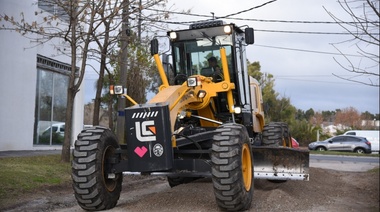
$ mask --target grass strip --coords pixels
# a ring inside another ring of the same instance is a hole
[[[49,186],[60,185],[71,181],[71,163],[64,163],[60,162],[60,155],[48,155],[46,156],[18,157],[0,158],[0,206],[2,202],[16,197],[20,194],[33,191],[33,190]]]

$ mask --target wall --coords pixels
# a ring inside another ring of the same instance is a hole
[[[37,72],[36,66],[37,58],[37,53],[65,63],[70,63],[70,58],[64,56],[56,57],[52,57],[55,51],[53,46],[48,44],[38,46],[30,40],[20,35],[20,32],[0,30],[0,102],[0,151],[11,150],[26,150],[49,149],[61,149],[61,146],[33,146],[33,137],[36,94]],[[39,18],[34,14],[38,9],[36,1],[26,1],[0,0],[0,14],[6,14],[10,17],[13,16],[19,21],[21,12],[24,14],[24,19],[31,22]],[[74,108],[75,113],[73,123],[74,127],[71,139],[72,143],[75,139],[75,135],[83,128],[83,95],[80,91],[77,95]],[[28,35],[29,38],[36,38],[36,35]],[[7,24],[3,20],[0,25]]]

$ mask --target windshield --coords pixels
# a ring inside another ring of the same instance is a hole
[[[209,59],[213,57],[216,66],[217,66],[221,69],[222,67],[220,51],[220,48],[223,47],[226,49],[227,61],[230,66],[228,67],[232,67],[232,37],[229,35],[223,35],[221,36],[209,37],[199,38],[195,40],[192,40],[177,42],[173,44],[174,75],[184,75],[188,76],[195,75],[202,75],[209,76],[213,70],[211,69],[211,65]]]

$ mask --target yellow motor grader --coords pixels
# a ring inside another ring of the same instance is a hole
[[[117,141],[115,134],[109,129],[99,126],[83,130],[78,136],[73,153],[72,171],[73,187],[78,204],[85,210],[103,210],[115,207],[120,195],[123,175],[133,174],[166,176],[170,186],[175,186],[201,178],[211,177],[217,205],[223,210],[232,211],[242,211],[250,208],[253,197],[253,179],[267,179],[273,181],[300,180],[309,180],[309,151],[292,148],[291,136],[286,123],[277,122],[265,124],[261,91],[258,82],[247,73],[246,47],[254,43],[254,29],[247,27],[243,29],[233,24],[227,24],[219,20],[191,24],[188,30],[168,31],[170,42],[172,63],[169,69],[165,69],[159,55],[159,42],[155,38],[151,43],[151,52],[156,62],[162,82],[158,93],[148,103],[139,104],[125,94],[122,86],[111,86],[110,90],[111,94],[123,96],[130,100],[135,105],[124,109],[125,121],[126,144]]]

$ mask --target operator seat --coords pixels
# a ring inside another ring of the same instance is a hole
[[[210,67],[204,67],[206,68],[202,68],[201,71],[201,75],[208,77],[212,77],[214,72],[212,68]]]

